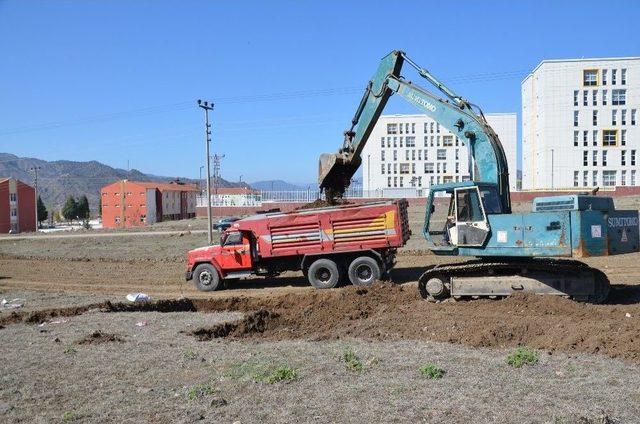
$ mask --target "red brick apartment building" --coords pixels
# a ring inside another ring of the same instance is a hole
[[[116,228],[142,226],[162,221],[192,218],[196,216],[196,196],[199,190],[195,185],[179,183],[157,183],[120,180],[101,188],[102,225],[106,228]]]
[[[0,234],[24,232],[36,231],[35,192],[34,188],[18,180],[11,178],[0,178]]]

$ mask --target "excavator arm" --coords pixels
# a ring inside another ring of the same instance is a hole
[[[470,167],[474,181],[479,182],[496,184],[503,213],[511,213],[508,168],[505,153],[497,135],[489,125],[479,108],[477,114],[473,109],[471,104],[445,86],[426,70],[418,66],[401,51],[394,51],[382,59],[376,72],[366,88],[349,130],[345,131],[343,146],[336,154],[321,154],[319,168],[319,184],[329,202],[333,202],[344,194],[351,180],[361,163],[361,153],[379,117],[392,94],[398,94],[460,139],[469,148],[470,156],[474,159],[476,172]],[[401,77],[400,72],[405,61],[417,70],[422,77],[444,94],[447,99],[443,99]]]

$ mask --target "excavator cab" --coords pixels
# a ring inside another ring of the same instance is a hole
[[[430,249],[436,254],[447,255],[457,255],[457,247],[481,247],[485,245],[490,234],[488,214],[502,214],[500,201],[496,185],[488,183],[480,184],[470,181],[451,183],[436,185],[431,187],[426,209],[425,224],[423,232]]]

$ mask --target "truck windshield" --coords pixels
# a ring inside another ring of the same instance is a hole
[[[222,241],[222,245],[225,246],[241,244],[242,242],[242,234],[239,232],[233,232],[229,233],[225,233],[224,240]]]

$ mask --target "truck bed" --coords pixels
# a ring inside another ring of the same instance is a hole
[[[256,239],[258,255],[263,258],[310,254],[315,254],[361,250],[395,248],[403,246],[410,236],[407,211],[408,202],[404,199],[299,210],[291,212],[274,212],[256,215],[237,221],[233,227],[243,231],[250,231]]]

